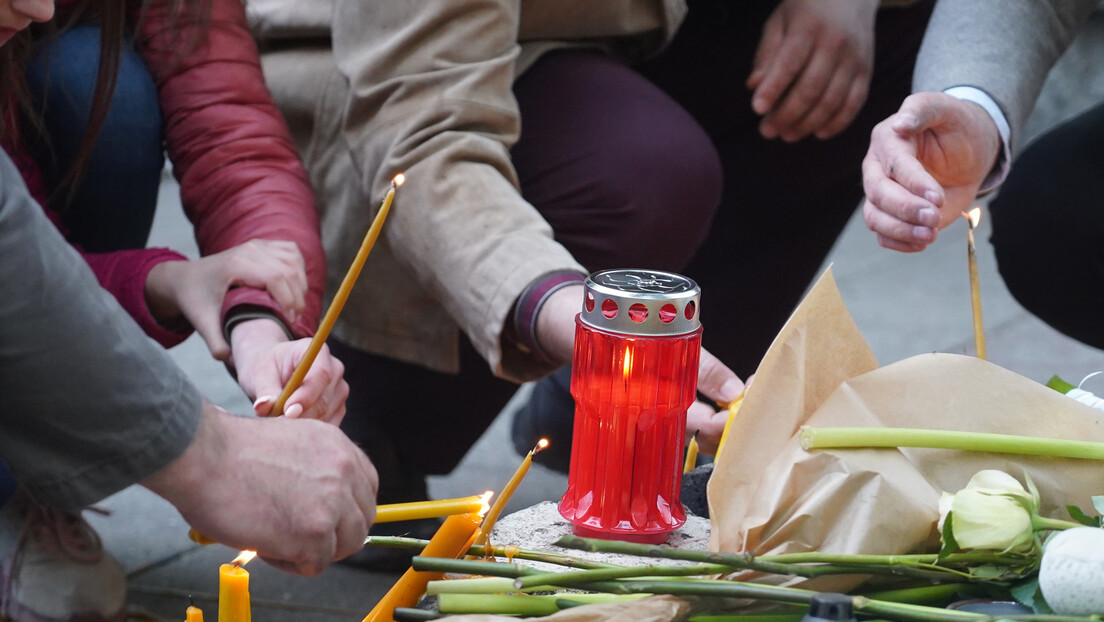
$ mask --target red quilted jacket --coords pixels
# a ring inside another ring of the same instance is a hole
[[[304,257],[310,287],[304,314],[292,325],[266,291],[241,286],[228,292],[223,305],[223,319],[248,306],[271,309],[298,338],[312,335],[320,315],[326,268],[312,191],[285,124],[265,85],[255,44],[248,29],[241,0],[212,0],[211,24],[188,54],[180,56],[181,44],[193,41],[193,31],[172,32],[167,25],[167,6],[163,0],[153,0],[139,21],[140,2],[134,2],[129,19],[139,27],[134,44],[155,78],[165,124],[164,142],[181,190],[182,207],[194,226],[200,252],[204,255],[220,252],[254,238],[294,241]],[[154,264],[181,257],[164,249],[145,249],[84,255],[103,286],[113,293],[150,336],[169,347],[187,336],[164,330],[151,317],[144,301],[144,279]],[[38,183],[18,145],[8,146],[33,191]],[[58,12],[61,17],[72,0],[58,0]]]

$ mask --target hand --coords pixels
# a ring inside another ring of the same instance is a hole
[[[922,250],[936,238],[937,230],[955,221],[976,197],[978,189],[995,164],[1001,148],[1000,134],[991,117],[979,106],[942,93],[911,94],[903,103],[899,111],[877,125],[872,132],[871,144],[862,165],[865,199],[863,207],[863,219],[883,247],[908,252]]]
[[[779,137],[788,142],[797,141],[811,133],[823,140],[843,130],[859,112],[868,94],[874,62],[874,24],[878,0],[784,0],[766,21],[747,85],[753,91],[752,108],[764,117],[760,125],[760,133],[767,139]]]
[[[287,571],[307,575],[319,574],[329,563],[362,549],[368,529],[374,520],[378,476],[369,460],[338,428],[312,420],[262,419],[232,416],[207,403],[198,430],[187,450],[168,466],[142,481],[143,485],[172,503],[193,528],[232,548],[256,550],[268,563]]]
[[[204,339],[213,356],[219,360],[227,360],[231,349],[223,336],[221,312],[224,297],[231,287],[243,285],[267,290],[293,322],[304,309],[307,284],[304,261],[297,246],[292,242],[254,239],[222,252],[195,260],[162,262],[150,270],[145,286],[147,303],[155,319],[164,326],[186,319]]]
[[[538,314],[536,327],[537,339],[545,353],[558,365],[566,365],[572,363],[575,332],[575,316],[579,313],[584,288],[582,283],[563,287],[554,292],[542,305]]]
[[[274,320],[256,319],[235,324],[231,336],[233,358],[239,384],[254,403],[255,413],[261,416],[269,415],[275,402],[310,344],[309,338],[289,342],[283,330]],[[339,425],[346,411],[345,405],[349,392],[349,386],[343,377],[344,365],[331,354],[327,346],[323,345],[300,386],[288,397],[283,413],[286,417],[318,419],[334,425]]]
[[[698,391],[715,404],[728,404],[737,398],[743,391],[745,385],[736,374],[702,347],[699,363]],[[718,410],[711,404],[696,400],[687,411],[687,441],[696,431],[700,452],[709,455],[715,454],[729,415],[728,407]]]

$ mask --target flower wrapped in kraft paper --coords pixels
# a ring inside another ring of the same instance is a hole
[[[799,433],[801,427],[893,427],[993,433],[1104,442],[1104,429],[1098,412],[1039,384],[977,358],[940,353],[915,356],[881,368],[847,312],[829,271],[818,281],[772,344],[735,418],[708,487],[713,550],[761,555],[812,551],[854,554],[894,554],[939,551],[939,502],[942,492],[959,490],[976,472],[994,468],[1013,474],[1027,472],[1041,491],[1043,516],[1064,516],[1066,504],[1086,505],[1092,495],[1104,493],[1104,466],[1099,461],[954,450],[913,448],[802,450]],[[862,581],[861,577],[827,577],[810,581],[788,580],[813,589],[846,591]]]

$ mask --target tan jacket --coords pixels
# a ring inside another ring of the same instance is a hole
[[[524,381],[549,372],[550,368],[502,340],[503,326],[516,299],[528,283],[550,270],[582,268],[558,242],[539,213],[521,197],[508,151],[520,132],[519,112],[512,91],[513,79],[543,51],[554,46],[591,44],[632,60],[653,52],[669,41],[686,10],[682,0],[524,0],[455,0],[428,2],[402,0],[249,0],[250,20],[262,45],[267,78],[296,135],[322,210],[322,238],[329,257],[329,293],[337,289],[394,175],[404,171],[407,181],[398,192],[387,223],[333,334],[362,349],[444,371],[457,371],[458,328],[464,330],[498,376]]]

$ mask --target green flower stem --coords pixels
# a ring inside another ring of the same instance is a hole
[[[774,612],[739,614],[707,614],[691,616],[688,622],[800,622],[809,608],[803,607],[793,610]]]
[[[392,617],[395,622],[418,622],[437,619],[441,617],[441,614],[435,611],[414,608],[396,607],[393,611]]]
[[[431,581],[427,584],[426,595],[437,595],[447,593],[485,594],[497,594],[518,592],[513,583],[514,579],[497,577],[483,577],[470,579],[447,579]],[[554,586],[544,585],[521,591],[553,591],[558,589]]]
[[[1059,439],[972,432],[902,428],[869,428],[853,427],[821,428],[809,426],[801,426],[799,436],[802,448],[807,450],[835,448],[886,448],[909,447],[943,449],[1087,459],[1104,460],[1104,443]]]
[[[553,583],[560,586],[612,579],[635,577],[656,577],[697,576],[718,574],[730,571],[731,566],[714,564],[699,564],[690,566],[656,566],[652,565],[618,568],[546,573],[520,577],[514,580],[514,587],[518,589],[528,588],[545,583]],[[554,581],[547,580],[554,577]]]
[[[965,583],[946,583],[937,585],[928,585],[905,588],[867,592],[862,595],[872,600],[881,600],[902,603],[929,605],[942,605],[949,602],[961,593],[984,593],[976,585]]]
[[[1027,563],[1031,560],[1022,556],[997,554],[992,552],[953,554],[941,561],[936,554],[922,555],[858,555],[828,554],[813,552],[757,557],[747,553],[735,554],[679,549],[664,545],[651,545],[618,541],[583,538],[576,536],[564,536],[556,542],[557,546],[579,550],[688,561],[726,566],[732,569],[749,569],[767,573],[810,578],[835,574],[884,574],[913,577],[929,580],[953,577],[968,578],[966,574],[952,567],[972,563],[1000,563],[1008,565]],[[812,566],[800,564],[821,564]]]
[[[569,601],[571,605],[577,605],[634,600],[646,597],[642,594],[618,595],[601,593],[595,594],[584,594],[524,595],[523,596],[475,594],[445,593],[438,596],[438,608],[441,613],[454,614],[488,614],[538,616],[550,615],[559,611],[562,607],[561,601]]]
[[[496,557],[513,558],[535,561],[576,568],[599,568],[620,567],[613,564],[589,561],[558,553],[527,549],[511,546],[485,546],[481,545],[471,547],[466,554],[482,558],[486,556],[487,550],[491,548],[491,554]],[[429,540],[402,537],[384,536],[369,536],[365,541],[365,547],[378,547],[397,548],[421,551],[428,544]]]
[[[1063,530],[1075,527],[1083,526],[1080,523],[1058,519],[1048,518],[1033,514],[1031,518],[1033,530],[1037,531],[1048,530]]]
[[[417,571],[448,572],[475,575],[482,575],[498,577],[516,578],[524,575],[547,574],[537,569],[521,566],[511,563],[417,556],[412,558],[412,568]]]

